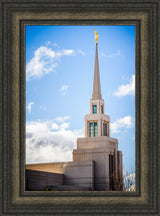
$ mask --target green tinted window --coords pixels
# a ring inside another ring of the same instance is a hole
[[[93,114],[96,114],[97,112],[97,105],[93,105]]]
[[[106,136],[107,136],[107,124],[105,123],[103,123],[103,135]]]
[[[90,132],[89,136],[92,137],[93,137],[93,123],[90,123]]]
[[[94,136],[98,136],[98,123],[96,122],[94,122]]]

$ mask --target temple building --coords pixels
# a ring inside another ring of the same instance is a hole
[[[104,113],[105,107],[104,100],[102,99],[100,79],[99,65],[98,56],[98,35],[95,31],[96,39],[95,62],[93,88],[92,99],[90,99],[90,114],[85,115],[84,122],[85,134],[85,138],[77,138],[77,148],[73,150],[73,161],[69,162],[55,162],[51,163],[29,164],[26,165],[26,190],[44,190],[48,187],[55,188],[56,190],[77,191],[95,190],[96,191],[123,190],[122,162],[122,152],[118,150],[118,140],[114,138],[110,137],[110,117]]]

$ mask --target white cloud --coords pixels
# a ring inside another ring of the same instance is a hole
[[[49,73],[49,72],[53,71],[54,68],[57,67],[55,60],[56,53],[51,49],[44,46],[39,47],[34,53],[34,56],[27,65],[26,68],[26,75],[27,81],[34,78],[40,78],[44,75]]]
[[[64,122],[66,123],[63,123],[60,125],[61,129],[65,129],[69,128],[69,125],[71,124]]]
[[[54,120],[58,122],[62,123],[69,119],[71,117],[67,116],[61,117],[60,115],[60,117],[56,117]]]
[[[33,121],[31,122],[27,122],[26,127],[26,163],[33,163],[54,162],[71,161],[72,159],[72,150],[76,147],[76,143],[77,137],[83,137],[82,130],[77,130],[73,131],[68,129],[69,123],[68,124],[68,125],[64,123],[64,124],[59,125],[52,121],[43,121],[45,122],[37,121]]]
[[[59,128],[59,127],[56,123],[52,123],[51,125],[51,129],[54,130],[58,130]]]
[[[69,56],[74,54],[74,50],[65,50],[67,49],[61,50],[56,52],[50,48],[49,48],[45,46],[41,46],[34,52],[34,56],[27,65],[26,68],[26,77],[27,81],[28,81],[34,78],[41,78],[42,76],[51,72],[58,66],[57,58],[61,57],[62,56]]]
[[[68,88],[68,86],[67,85],[63,85],[58,91],[62,93],[63,96],[66,95]]]
[[[75,52],[72,50],[62,50],[61,54],[62,53],[61,55],[71,55]]]
[[[118,89],[118,90],[114,92],[114,95],[120,97],[118,96],[133,95],[134,97],[135,93],[135,75],[132,75],[132,77],[129,83],[124,85],[121,85]]]
[[[102,51],[101,55],[102,57],[113,58],[114,58],[121,55],[121,53],[119,49],[116,53],[106,54],[105,55]]]
[[[119,133],[120,131],[120,129],[125,128],[132,128],[134,125],[133,120],[131,116],[124,116],[126,117],[121,118],[110,124],[111,129],[112,133]]]
[[[68,56],[75,55],[75,54],[74,50],[59,50],[61,51],[57,51],[56,54],[57,57],[66,56]]]
[[[30,102],[27,107],[27,108],[30,114],[32,107],[32,105],[36,104],[34,102]]]
[[[53,47],[56,48],[60,49],[60,47],[55,43],[52,44],[51,41],[47,41],[44,46],[39,47],[34,53],[34,55],[32,59],[27,63],[26,68],[26,77],[27,81],[31,80],[35,78],[40,78],[46,74],[53,72],[58,65],[58,58],[60,58],[63,56],[74,56],[78,54],[85,55],[85,53],[81,50],[80,49],[77,51],[70,49],[64,49],[56,51],[52,49],[54,48]],[[49,48],[50,45],[54,45],[52,47],[52,48]]]

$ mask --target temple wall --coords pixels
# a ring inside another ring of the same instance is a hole
[[[94,174],[94,189],[97,190],[109,190],[109,154],[114,154],[115,145],[114,147],[110,147],[108,146],[106,147],[86,149],[83,149],[73,150],[73,161],[85,161],[90,160],[95,161]]]
[[[47,186],[52,186],[54,187],[56,185],[63,185],[64,175],[62,174],[51,173],[40,171],[26,169],[25,172],[26,190],[39,191],[43,191],[45,190]]]
[[[94,187],[94,165],[95,165],[94,161],[89,160],[87,161],[76,161],[68,163],[66,167],[65,166],[64,176],[65,176],[64,180],[64,184],[67,185],[71,185],[75,186],[86,187],[93,191]]]
[[[62,174],[64,173],[64,167],[66,162],[56,162],[52,163],[47,163],[31,164],[26,164],[26,169],[41,171],[53,173],[57,173]]]
[[[118,141],[117,139],[105,136],[98,136],[96,137],[92,137],[78,138],[77,141],[77,149],[82,149],[93,148],[106,147],[110,146],[108,147],[113,147],[118,149]]]
[[[47,163],[39,164],[30,164],[26,165],[26,169],[37,171],[50,172],[48,173],[57,174],[64,174],[65,177],[64,178],[63,184],[65,185],[69,185],[81,187],[87,187],[87,188],[92,190],[94,187],[94,162],[90,160],[91,161],[84,161],[64,162]],[[60,184],[59,182],[58,185]]]

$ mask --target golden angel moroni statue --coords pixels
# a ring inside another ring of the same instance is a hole
[[[96,30],[94,28],[95,37],[95,41],[97,44],[99,36]]]

